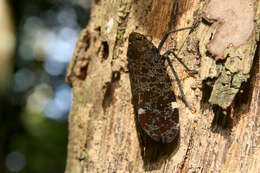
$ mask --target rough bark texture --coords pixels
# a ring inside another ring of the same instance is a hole
[[[207,79],[200,76],[204,75],[201,62],[208,54],[204,52],[207,43],[209,43],[211,32],[204,32],[215,30],[206,22],[200,20],[205,2],[197,0],[181,0],[177,1],[169,0],[156,1],[148,0],[142,0],[136,1],[132,0],[120,1],[95,0],[92,9],[91,19],[88,26],[82,32],[68,70],[66,80],[73,85],[73,103],[69,118],[69,140],[66,173],[91,172],[181,172],[260,172],[260,137],[259,128],[260,124],[259,113],[260,92],[259,67],[259,49],[255,57],[249,80],[237,95],[230,110],[228,117],[219,117],[225,122],[223,127],[221,122],[218,127],[212,130],[216,117],[213,106],[208,103],[209,95],[208,87],[202,87],[202,80]],[[142,157],[135,125],[133,106],[131,102],[131,92],[126,54],[129,34],[134,31],[144,34],[152,34],[153,42],[157,46],[163,34],[170,29],[190,26],[194,23],[198,23],[197,27],[193,32],[183,31],[176,34],[172,34],[162,52],[170,48],[176,48],[179,55],[190,68],[200,70],[200,75],[190,76],[176,60],[172,59],[175,68],[178,73],[184,87],[184,93],[196,109],[196,113],[192,113],[182,102],[176,82],[172,77],[172,83],[180,109],[180,135],[176,149],[167,159],[163,159],[153,163],[145,162]],[[257,26],[255,24],[255,35],[247,46],[255,49],[256,45]],[[254,56],[251,50],[250,59]],[[259,11],[258,0],[256,6]]]
[[[227,1],[223,0],[211,0],[203,9],[204,19],[213,24],[210,27],[202,24],[199,27],[198,40],[200,40],[200,44],[199,48],[201,56],[201,69],[200,73],[202,81],[211,80],[217,78],[213,85],[213,89],[209,99],[209,102],[218,106],[224,109],[228,109],[231,105],[243,82],[248,80],[251,67],[252,69],[253,60],[256,48],[256,43],[259,33],[255,28],[259,25],[259,8],[254,0],[244,0],[240,1],[234,0]]]

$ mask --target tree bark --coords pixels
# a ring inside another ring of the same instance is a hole
[[[213,129],[217,115],[213,107],[208,101],[208,87],[204,87],[207,78],[202,78],[201,61],[207,54],[204,50],[211,37],[207,37],[212,29],[212,25],[201,19],[206,2],[197,0],[167,0],[157,1],[147,0],[133,1],[129,0],[119,1],[95,0],[93,4],[90,22],[80,35],[74,54],[68,69],[66,79],[73,87],[73,103],[69,117],[69,140],[66,173],[91,172],[178,172],[260,172],[260,138],[259,127],[260,123],[259,114],[260,91],[259,72],[259,48],[255,56],[253,67],[250,73],[251,77],[237,95],[230,108],[228,117],[219,117],[227,126],[218,125]],[[171,35],[161,52],[174,48],[188,67],[201,71],[196,75],[190,76],[179,63],[172,58],[173,64],[181,80],[185,94],[196,110],[193,114],[183,103],[176,81],[169,72],[172,78],[172,83],[177,99],[179,110],[180,131],[179,138],[173,152],[165,159],[159,159],[155,162],[146,162],[141,153],[141,148],[136,129],[133,106],[131,100],[131,90],[127,65],[127,51],[129,34],[134,31],[144,34],[151,34],[154,45],[158,46],[160,39],[170,29],[186,27],[197,24],[193,31],[182,31]],[[260,24],[255,24],[251,43],[247,43],[251,49],[251,60],[254,55],[258,33],[256,28]],[[255,3],[256,15],[255,19],[259,19],[259,2]]]

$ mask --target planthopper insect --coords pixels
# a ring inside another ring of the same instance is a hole
[[[132,94],[132,104],[133,102],[136,118],[137,126],[153,140],[157,142],[166,143],[171,143],[177,136],[179,132],[179,113],[174,92],[173,92],[170,78],[165,65],[165,60],[167,61],[176,79],[183,99],[187,106],[192,109],[192,107],[184,95],[180,81],[176,73],[168,56],[169,54],[173,54],[176,59],[183,64],[186,69],[193,73],[197,72],[189,69],[174,52],[173,50],[169,50],[161,55],[160,51],[169,34],[171,33],[193,28],[191,27],[184,28],[173,30],[166,33],[159,44],[158,48],[143,35],[139,33],[132,32],[129,37],[129,42],[127,55],[128,59],[128,68],[130,75],[130,79]]]

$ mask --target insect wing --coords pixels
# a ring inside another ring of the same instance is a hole
[[[131,33],[129,37],[129,44],[127,56],[128,56],[128,67],[130,75],[130,79],[132,92],[132,100],[139,125],[153,140],[164,143],[169,143],[173,141],[176,137],[179,132],[179,114],[178,109],[176,105],[176,99],[174,94],[171,88],[171,83],[170,78],[167,73],[164,61],[158,52],[157,48],[148,40],[142,35],[138,33]]]

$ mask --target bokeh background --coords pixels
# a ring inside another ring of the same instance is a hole
[[[91,0],[0,0],[0,173],[16,172],[21,173],[57,173],[64,172],[66,162],[68,126],[67,120],[72,98],[71,89],[64,81],[66,68],[71,58],[80,30],[87,25],[90,13],[91,4]]]

